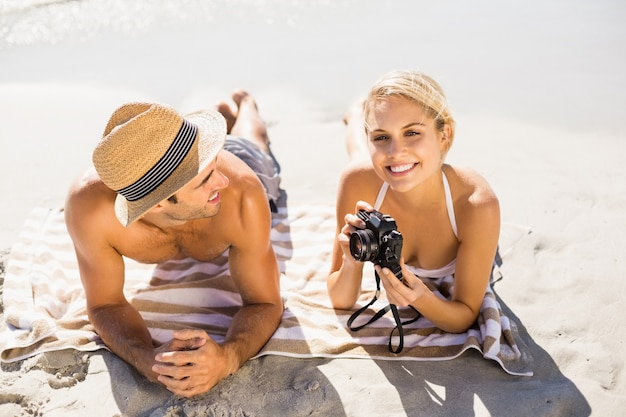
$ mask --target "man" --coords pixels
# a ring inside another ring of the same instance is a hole
[[[238,108],[234,111],[225,103],[220,103],[216,109],[196,112],[183,117],[171,108],[153,103],[128,103],[114,112],[93,154],[94,170],[89,171],[72,184],[66,201],[65,220],[75,248],[82,282],[86,293],[88,316],[103,342],[116,354],[152,381],[158,381],[175,394],[188,397],[208,391],[223,378],[237,370],[266,343],[279,324],[283,309],[279,288],[278,266],[270,241],[271,218],[270,207],[279,196],[279,168],[270,151],[266,130],[253,97],[238,89],[232,97]],[[145,263],[157,263],[172,259],[191,257],[201,261],[210,261],[228,250],[230,273],[241,295],[243,306],[234,317],[223,343],[218,345],[204,331],[191,329],[175,331],[171,340],[159,346],[154,345],[144,320],[124,297],[124,256]]]

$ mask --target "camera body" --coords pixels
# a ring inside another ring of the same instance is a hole
[[[397,229],[396,222],[391,216],[383,214],[375,210],[371,212],[359,210],[356,215],[365,222],[365,229],[357,230],[350,235],[350,251],[354,259],[361,262],[369,261],[384,268],[388,268],[402,281],[402,276],[400,262],[403,240],[402,234]]]

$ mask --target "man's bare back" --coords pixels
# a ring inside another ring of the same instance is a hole
[[[175,394],[190,396],[207,391],[224,377],[235,371],[261,348],[277,327],[282,313],[277,264],[269,239],[271,216],[267,195],[261,181],[248,165],[225,149],[216,148],[204,159],[189,165],[199,167],[190,174],[179,173],[173,162],[174,172],[160,182],[167,187],[168,181],[182,184],[172,196],[149,178],[169,169],[160,160],[177,157],[166,155],[154,164],[155,168],[121,191],[112,191],[97,172],[92,170],[72,184],[66,203],[66,223],[73,240],[85,293],[90,320],[107,346],[148,378],[162,383]],[[225,342],[218,346],[204,331],[191,329],[175,332],[171,341],[161,346],[154,346],[143,319],[124,297],[124,256],[145,263],[153,263],[188,257],[208,262],[228,250],[231,274],[243,300],[243,307],[234,317]],[[224,104],[217,105],[223,116],[223,134],[252,134],[251,140],[268,149],[267,135],[254,100],[244,92],[238,90],[233,96],[237,111]],[[116,116],[122,132],[107,128],[104,141],[117,139],[121,147],[148,129],[170,116],[175,122],[178,116],[166,109],[131,105],[132,118]],[[96,170],[114,178],[117,174],[107,165],[116,158],[117,147],[108,152],[107,142],[95,151]],[[186,120],[179,131],[173,128],[168,140],[152,133],[145,136],[150,140],[167,142],[145,145],[171,149],[194,135],[183,136]],[[220,140],[219,126],[213,121],[213,140]],[[196,143],[211,136],[201,131],[196,136]],[[114,155],[98,158],[96,153],[105,151]],[[151,118],[149,124],[141,125],[140,117]],[[126,196],[141,195],[136,203]],[[152,199],[156,204],[147,202],[142,205],[141,198]],[[175,175],[190,177],[178,181]],[[129,135],[122,141],[118,139],[121,134]],[[125,226],[126,215],[132,220]],[[143,155],[128,155],[139,158]]]

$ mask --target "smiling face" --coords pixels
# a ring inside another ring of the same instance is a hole
[[[403,192],[412,189],[440,170],[449,144],[446,133],[449,128],[437,129],[435,120],[424,111],[423,107],[401,96],[392,96],[384,99],[380,99],[373,103],[365,121],[371,159],[377,175],[383,180],[389,183],[392,189]]]
[[[230,180],[216,167],[219,155],[193,179],[176,193],[176,202],[169,201],[163,204],[168,204],[167,214],[172,220],[183,221],[212,217],[218,213],[221,205],[220,201],[221,197],[220,191],[228,186]]]

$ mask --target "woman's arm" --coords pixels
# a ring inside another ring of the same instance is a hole
[[[457,193],[462,198],[456,198],[454,203],[457,222],[459,244],[456,259],[456,267],[453,296],[450,300],[441,299],[428,289],[422,281],[403,267],[404,284],[398,281],[393,274],[389,274],[377,267],[390,302],[400,306],[411,305],[442,330],[455,333],[464,331],[472,325],[478,315],[489,280],[494,259],[497,248],[500,229],[500,211],[498,199],[484,179],[473,172],[463,176],[470,184],[456,184]]]
[[[373,208],[370,203],[362,200],[364,198],[371,198],[372,190],[375,194],[376,187],[380,185],[380,180],[376,180],[367,165],[359,164],[350,166],[343,173],[339,183],[336,210],[336,219],[337,223],[330,274],[327,281],[327,288],[331,302],[334,308],[341,309],[349,309],[353,307],[357,300],[361,290],[363,263],[354,259],[350,253],[349,242],[350,236],[353,231],[364,228],[365,223],[354,214],[359,210],[363,209],[369,211]]]

